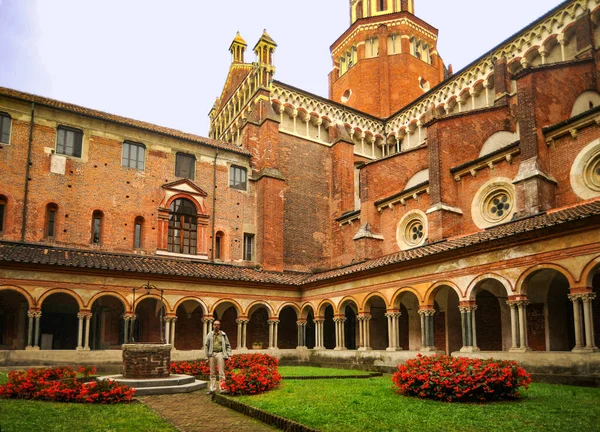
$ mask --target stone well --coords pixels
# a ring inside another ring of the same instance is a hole
[[[125,344],[122,346],[123,354],[123,378],[130,379],[141,379],[162,378],[169,377],[170,373],[171,345],[167,344],[135,343],[137,344]]]

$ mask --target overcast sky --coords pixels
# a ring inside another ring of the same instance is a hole
[[[349,25],[349,0],[219,0],[0,0],[0,85],[205,136],[209,135],[208,112],[223,87],[231,60],[228,48],[238,30],[248,43],[247,62],[254,61],[256,55],[251,51],[264,28],[279,45],[275,53],[276,79],[321,96],[327,96],[327,76],[332,66],[328,48]],[[500,3],[483,0],[415,0],[416,15],[439,29],[438,49],[446,64],[452,64],[456,72],[561,2],[557,0],[505,0]]]

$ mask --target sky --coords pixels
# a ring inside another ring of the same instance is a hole
[[[238,30],[247,43],[246,63],[256,60],[252,49],[265,28],[278,45],[274,58],[276,69],[275,79],[324,97],[328,96],[327,77],[332,68],[329,46],[350,26],[349,0],[305,0],[298,2],[287,0],[39,0],[0,0],[0,86],[7,87],[204,136],[208,135],[209,125],[208,113],[223,87],[231,61],[229,46]],[[455,73],[559,4],[560,0],[504,0],[501,4],[479,0],[415,0],[415,15],[439,29],[438,50],[446,65],[452,64]]]

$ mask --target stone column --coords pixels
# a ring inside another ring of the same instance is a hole
[[[274,332],[274,325],[273,321],[269,319],[268,322],[269,329],[268,346],[269,349],[273,348]]]
[[[319,318],[314,320],[315,324],[315,331],[316,335],[315,342],[315,349],[316,349],[320,350],[325,349],[323,342],[323,324],[325,320],[323,318]]]
[[[176,350],[175,343],[175,330],[177,318],[176,316],[172,317],[171,318],[171,327],[170,340],[169,338],[173,350]]]
[[[335,350],[346,350],[345,344],[344,325],[346,318],[342,316],[337,316],[334,320],[336,331],[336,343]]]
[[[123,343],[129,343],[129,326],[130,316],[124,315],[123,316],[123,322],[124,328],[123,326],[124,332],[124,339]]]
[[[402,313],[395,311],[384,314],[388,319],[388,347],[385,349],[388,351],[396,351],[401,350],[399,339],[399,318]]]
[[[364,314],[358,317],[360,327],[360,331],[362,342],[361,346],[357,349],[362,350],[371,350],[370,343],[370,327],[369,322],[372,316]]]
[[[205,338],[208,333],[212,330],[212,323],[214,320],[214,318],[212,317],[204,317],[202,318],[203,326],[203,341],[205,341]]]
[[[269,326],[269,348],[272,349],[278,349],[278,326],[279,320],[275,318],[276,319],[270,319],[268,320]]]
[[[434,332],[433,318],[435,314],[435,309],[421,309],[418,312],[421,316],[422,329],[421,327],[422,334],[422,344],[421,351],[436,351],[435,343]]]
[[[34,349],[33,344],[34,320],[35,312],[30,310],[27,312],[28,320],[28,338],[27,343],[26,350],[30,350]]]
[[[298,339],[297,344],[297,348],[306,348],[306,320],[300,319],[297,322],[298,333],[297,337]]]
[[[87,312],[85,315],[85,332],[84,345],[83,350],[90,350],[90,343],[89,345],[90,337],[90,331],[91,319],[93,314],[91,312]]]
[[[581,298],[579,294],[568,295],[568,297],[571,301],[573,305],[574,326],[575,336],[575,346],[572,351],[579,351],[583,349],[583,337],[582,339],[583,331],[583,323],[581,311]]]
[[[84,319],[86,315],[84,312],[80,312],[77,314],[78,322],[78,340],[76,350],[82,350],[83,348],[82,341],[83,333]]]
[[[523,350],[531,350],[528,346],[527,330],[526,307],[529,303],[527,300],[522,300],[518,302],[519,320],[519,327],[520,349]]]
[[[164,324],[164,341],[161,341],[161,343],[170,344],[170,332],[171,322],[170,318],[166,318],[165,316],[163,326]]]
[[[243,321],[244,320],[237,319],[236,318],[237,328],[237,342],[236,346],[239,350],[242,345]]]
[[[529,302],[524,299],[520,299],[516,300],[510,300],[506,302],[511,308],[511,314],[512,346],[510,351],[516,351],[520,352],[525,351],[529,351],[530,349],[527,342],[527,330],[526,311],[526,307]]]
[[[34,343],[33,349],[35,350],[39,350],[40,348],[40,324],[42,313],[41,311],[37,311],[34,315],[35,322]]]
[[[470,352],[479,351],[476,344],[475,323],[475,311],[478,306],[471,304],[467,305],[458,306],[461,313],[461,323],[463,339],[463,346],[460,351],[463,352]]]
[[[518,317],[517,306],[515,301],[510,301],[510,300],[506,302],[510,309],[511,313],[511,341],[512,347],[511,345],[510,351],[518,350]]]
[[[598,349],[595,345],[595,338],[593,320],[592,300],[596,298],[596,294],[592,292],[581,294],[583,306],[584,323],[586,344],[585,351],[598,351]]]
[[[246,318],[242,320],[242,345],[240,349],[245,350],[247,350],[247,325],[249,321],[250,320]]]

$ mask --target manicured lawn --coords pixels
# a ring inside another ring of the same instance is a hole
[[[67,431],[104,432],[113,431],[117,432],[126,431],[137,432],[141,431],[172,432],[176,430],[146,406],[140,403],[109,405],[102,405],[48,402],[6,399],[0,399],[0,431],[5,432],[44,431],[50,432]],[[0,373],[0,384],[6,383],[7,379],[7,373]]]
[[[364,379],[312,380],[282,381],[279,389],[255,396],[246,396],[235,398],[240,401],[323,431],[395,431],[399,430],[422,431],[440,430],[449,431],[557,431],[574,430],[579,432],[600,430],[600,389],[540,384],[532,384],[521,400],[483,405],[447,403],[404,397],[396,394],[392,388],[390,375],[383,377]]]
[[[279,371],[283,378],[291,376],[321,376],[325,377],[329,376],[368,375],[368,372],[357,370],[327,368],[296,366],[279,366]]]

